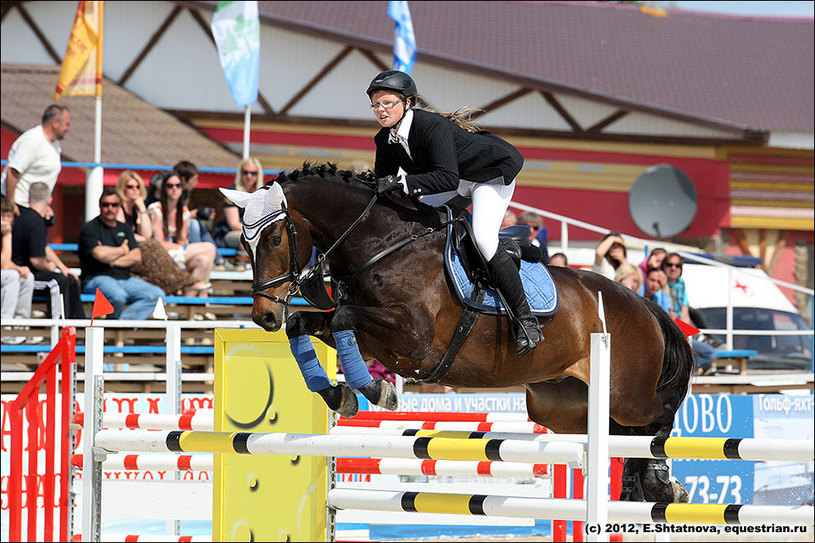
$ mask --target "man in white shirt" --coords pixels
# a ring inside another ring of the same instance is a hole
[[[65,105],[51,104],[44,112],[41,124],[24,132],[13,144],[9,152],[8,163],[2,174],[2,194],[14,203],[15,215],[19,215],[19,206],[28,207],[29,191],[32,182],[45,182],[52,193],[61,169],[61,147],[60,142],[70,129],[70,113]]]

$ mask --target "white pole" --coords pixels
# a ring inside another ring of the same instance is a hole
[[[243,151],[242,158],[249,158],[250,136],[251,112],[251,106],[246,104],[245,109],[244,127],[243,140]]]
[[[85,205],[85,223],[96,217],[99,213],[98,201],[103,189],[103,185],[104,169],[98,164],[101,164],[101,150],[102,106],[101,96],[97,94],[95,105],[94,156],[94,161],[96,165],[88,171],[86,186]]]
[[[591,333],[591,359],[588,407],[588,442],[586,467],[588,471],[586,490],[587,522],[587,541],[604,541],[607,535],[603,533],[603,528],[608,520],[609,478],[609,436],[608,432],[609,416],[610,370],[610,334]]]
[[[727,301],[726,316],[726,328],[727,332],[726,337],[726,347],[729,351],[733,349],[733,336],[732,332],[733,328],[733,311],[732,294],[734,286],[733,283],[733,270],[728,267],[727,282],[727,288],[728,288],[726,297]]]
[[[180,414],[182,386],[181,373],[182,368],[181,359],[181,331],[180,324],[169,324],[166,331],[166,393],[167,413],[173,415]],[[180,520],[167,518],[165,534],[170,535],[180,535]],[[179,471],[174,471],[171,477],[177,481],[181,479]]]
[[[86,354],[84,392],[84,410],[85,416],[83,450],[84,465],[82,485],[82,541],[100,541],[101,521],[101,495],[102,473],[101,462],[97,462],[94,456],[95,434],[102,429],[102,416],[104,393],[103,360],[104,328],[96,327],[86,327]]]

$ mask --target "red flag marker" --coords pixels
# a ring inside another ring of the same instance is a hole
[[[688,337],[698,334],[700,330],[685,322],[678,318],[675,318],[675,322],[682,332]]]
[[[112,314],[114,310],[112,305],[103,294],[100,289],[96,288],[95,298],[92,311],[91,326],[93,326],[93,319],[98,316],[102,316]]]

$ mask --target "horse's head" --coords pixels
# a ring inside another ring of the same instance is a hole
[[[277,182],[250,193],[221,188],[221,192],[243,210],[241,243],[249,255],[253,272],[252,294],[254,298],[252,317],[254,322],[268,331],[279,331],[285,320],[288,303],[293,293],[289,288],[311,256],[311,238],[305,225],[298,225],[287,207],[286,199],[281,186]]]

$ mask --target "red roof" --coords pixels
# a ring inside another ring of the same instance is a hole
[[[606,2],[416,1],[409,2],[420,61],[448,66],[528,86],[591,98],[630,107],[739,129],[814,132],[813,19],[726,16],[669,9],[663,17],[646,14],[635,5]],[[388,2],[286,1],[260,1],[262,22],[384,52],[392,52],[393,24],[386,14]],[[180,2],[214,9],[216,2]]]

